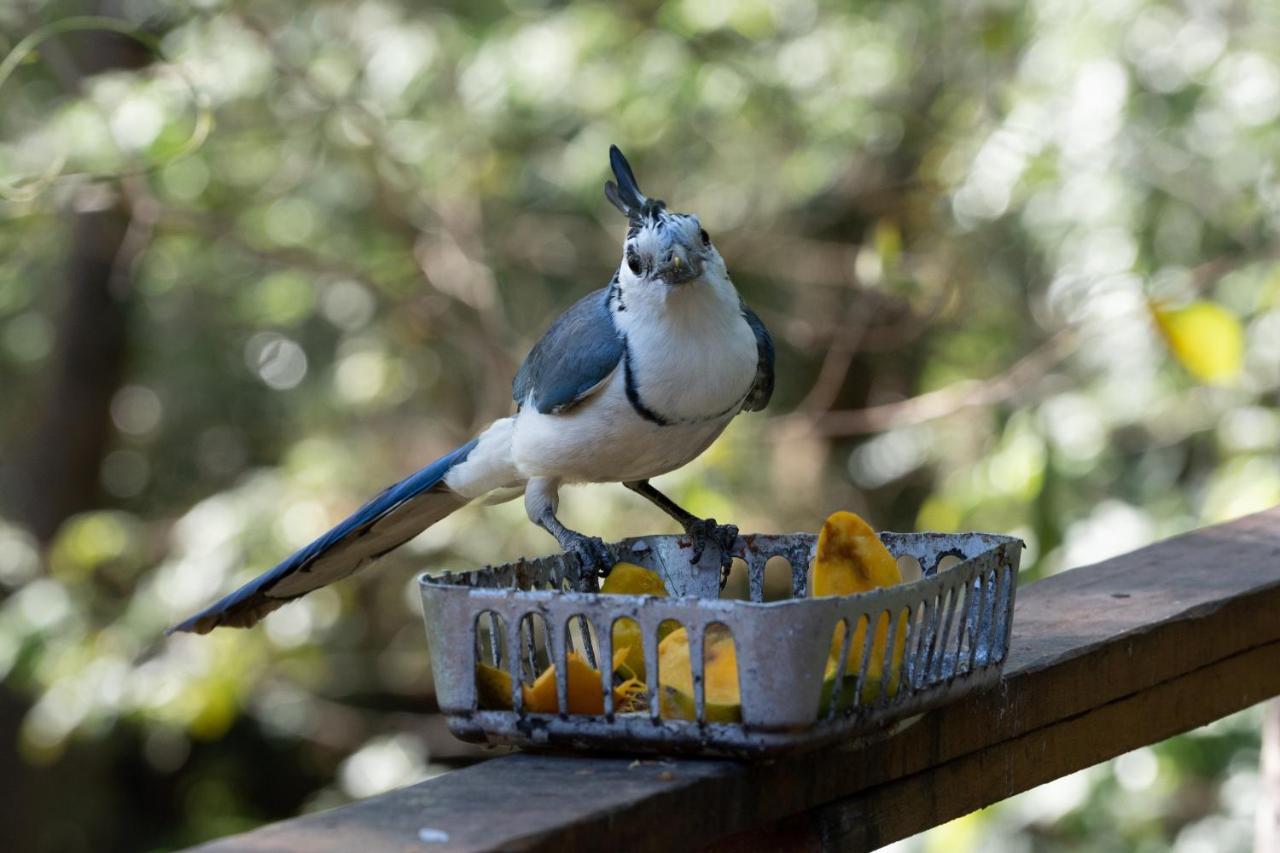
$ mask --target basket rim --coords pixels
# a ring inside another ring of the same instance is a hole
[[[766,610],[806,606],[827,606],[832,602],[871,600],[939,581],[945,576],[941,571],[923,575],[917,580],[841,596],[822,596],[803,595],[765,602],[740,599],[707,598],[694,595],[664,596],[558,590],[546,590],[473,586],[449,580],[449,576],[494,574],[505,571],[515,571],[520,565],[566,556],[562,552],[539,557],[522,558],[502,564],[467,570],[448,570],[434,575],[424,570],[416,576],[422,594],[447,594],[488,599],[517,600],[530,602],[591,603],[609,602],[642,604],[651,601],[674,605],[695,602],[700,609],[710,606],[726,609]],[[1025,550],[1026,544],[1020,537],[979,531],[961,531],[950,533],[928,531],[908,532],[878,531],[877,536],[910,537],[962,537],[975,536],[989,540],[987,547],[956,564],[955,568],[1011,545]],[[606,545],[612,549],[623,548],[637,542],[681,540],[681,534],[656,534],[628,538]],[[817,534],[803,532],[794,534],[741,534],[739,538],[774,538],[801,536],[817,539]],[[745,559],[735,553],[735,559]]]

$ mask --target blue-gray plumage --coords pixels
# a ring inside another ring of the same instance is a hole
[[[771,400],[774,386],[774,372],[775,352],[772,340],[765,326],[756,313],[743,303],[742,314],[755,335],[757,346],[757,371],[755,381],[743,407],[747,411],[762,411]]]
[[[543,414],[553,414],[563,411],[578,402],[609,377],[617,367],[623,352],[622,340],[613,324],[608,305],[609,289],[603,288],[585,296],[558,318],[531,351],[519,369],[513,382],[513,397],[517,406],[530,405]]]
[[[313,584],[304,584],[320,557],[342,543],[349,544],[376,532],[379,523],[410,502],[441,488],[445,474],[455,465],[464,462],[478,440],[472,440],[385,490],[328,532],[254,580],[166,632],[182,631],[205,633],[220,625],[235,627],[251,626],[276,607],[356,571],[364,562],[374,560],[421,532],[430,522],[426,521],[415,529],[411,525],[401,534],[379,542],[363,559],[352,564],[344,573],[326,575]],[[291,581],[290,587],[282,588],[283,584]],[[296,582],[304,580],[302,587]]]
[[[621,482],[675,518],[695,542],[695,560],[705,546],[714,543],[724,566],[738,529],[690,514],[653,487],[649,479],[687,464],[709,446],[738,412],[763,410],[771,398],[774,382],[774,346],[760,318],[742,302],[715,247],[696,216],[668,211],[664,202],[644,196],[622,152],[611,146],[610,161],[617,184],[606,182],[605,197],[629,218],[620,264],[608,286],[585,295],[558,319],[534,347],[513,379],[516,414],[493,422],[480,436],[382,493],[336,527],[259,578],[171,629],[204,633],[220,625],[247,627],[280,605],[348,575],[400,545],[472,499],[501,500],[523,494],[527,515],[585,564],[607,571],[612,559],[601,540],[566,528],[556,517],[560,485],[585,482]]]

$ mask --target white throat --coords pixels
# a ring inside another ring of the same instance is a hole
[[[611,302],[615,324],[626,338],[631,379],[644,406],[670,423],[686,423],[713,420],[734,415],[754,382],[758,355],[754,333],[743,317],[740,297],[729,278],[713,266],[699,279],[673,287],[627,280],[620,282],[619,297]]]

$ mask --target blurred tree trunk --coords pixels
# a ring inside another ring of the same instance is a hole
[[[69,230],[70,246],[54,352],[45,399],[12,486],[7,491],[12,495],[14,516],[42,541],[48,541],[67,517],[95,505],[99,495],[99,472],[111,433],[110,404],[124,376],[132,286],[130,273],[139,248],[129,239],[131,215],[123,202],[102,188],[96,188],[100,200],[106,193],[108,202],[99,208],[73,212]]]
[[[111,434],[110,403],[123,379],[127,354],[133,268],[144,243],[128,204],[116,188],[100,184],[84,187],[69,207],[67,262],[53,355],[44,402],[33,420],[33,432],[18,451],[18,463],[9,471],[10,482],[1,484],[10,515],[47,543],[68,516],[96,505],[100,496],[99,473]],[[45,44],[41,55],[66,89],[76,91],[88,76],[106,71],[141,68],[153,60],[148,50],[136,41],[112,32],[76,32]],[[114,0],[87,0],[77,13],[119,15]]]

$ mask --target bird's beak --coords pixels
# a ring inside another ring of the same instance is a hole
[[[685,248],[681,246],[673,247],[667,260],[658,270],[660,277],[670,285],[676,285],[686,283],[700,277],[702,273],[702,263],[700,258],[687,252]]]

